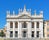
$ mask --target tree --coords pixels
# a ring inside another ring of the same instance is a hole
[[[3,37],[5,36],[4,31],[3,33],[3,29],[0,33],[0,36]]]

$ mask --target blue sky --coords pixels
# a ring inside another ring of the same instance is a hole
[[[6,23],[6,11],[9,10],[11,11],[11,15],[13,10],[17,13],[15,14],[18,14],[18,9],[21,8],[23,9],[24,7],[24,5],[26,5],[26,9],[30,9],[31,7],[32,11],[32,12],[30,13],[35,14],[33,13],[35,9],[36,10],[38,15],[39,13],[39,11],[43,10],[44,11],[43,16],[44,14],[44,20],[49,20],[49,0],[0,0],[0,28],[3,28]]]

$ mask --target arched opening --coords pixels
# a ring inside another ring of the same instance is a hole
[[[39,28],[39,22],[37,22],[37,28]]]
[[[22,28],[27,28],[27,24],[28,23],[24,22],[23,21]]]
[[[18,22],[15,22],[15,28],[18,28]]]
[[[10,22],[10,28],[13,28],[13,22]]]
[[[34,28],[34,22],[32,22],[32,28]]]

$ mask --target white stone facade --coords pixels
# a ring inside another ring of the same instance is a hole
[[[23,38],[22,33],[24,31],[26,31],[26,35],[28,35],[24,38],[32,38],[31,34],[32,36],[32,31],[34,31],[34,37],[37,37],[37,31],[39,31],[39,37],[43,38],[43,12],[41,11],[39,15],[36,15],[36,11],[33,16],[32,14],[31,16],[31,9],[30,11],[26,11],[26,10],[25,6],[23,12],[20,8],[19,10],[19,14],[17,15],[16,16],[14,11],[13,10],[13,15],[10,15],[10,11],[7,11],[7,15],[6,19],[7,21],[7,30],[6,37],[9,38],[10,38],[10,31],[13,31],[13,37],[11,38],[15,38],[15,31],[18,31],[18,37],[17,38],[21,38]],[[23,21],[24,22],[26,22],[27,26],[27,28],[22,28]],[[13,28],[10,28],[10,22],[13,22]],[[18,24],[18,28],[15,28],[15,22],[19,23]],[[34,28],[32,28],[32,22],[34,22]],[[37,22],[39,22],[39,28],[37,28]]]

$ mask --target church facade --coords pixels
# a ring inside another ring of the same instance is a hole
[[[34,15],[31,15],[31,9],[27,11],[26,12],[26,7],[24,6],[23,12],[22,9],[19,9],[19,14],[17,16],[13,10],[13,15],[10,15],[10,11],[7,11],[6,22],[7,20],[7,24],[6,27],[7,25],[6,29],[7,33],[6,31],[6,37],[9,38],[41,38],[39,37],[43,38],[43,10],[42,12],[41,10],[39,15],[37,15],[35,10]]]

